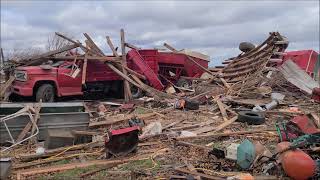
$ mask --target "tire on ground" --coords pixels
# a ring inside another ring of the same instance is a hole
[[[242,42],[239,44],[239,48],[242,52],[246,52],[245,53],[250,51],[255,48],[255,45],[249,42]]]
[[[258,112],[248,111],[242,111],[238,112],[238,120],[236,121],[240,122],[247,123],[250,125],[259,125],[264,123],[265,122],[265,118],[264,115]]]
[[[199,108],[199,102],[195,101],[187,100],[185,100],[185,107],[183,108],[190,110],[198,110]]]
[[[50,84],[44,84],[40,86],[37,90],[36,94],[36,98],[35,98],[37,102],[39,102],[41,98],[42,100],[42,102],[54,102],[55,95],[55,91],[53,86]]]

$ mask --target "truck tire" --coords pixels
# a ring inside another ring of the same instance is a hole
[[[239,45],[239,49],[243,52],[247,53],[248,52],[255,48],[255,45],[249,42],[241,42]]]
[[[198,110],[199,108],[199,102],[190,100],[185,100],[185,109],[192,110]]]
[[[236,121],[240,122],[247,123],[250,125],[259,125],[264,123],[265,122],[265,118],[263,114],[257,112],[249,111],[242,111],[238,112],[238,120]]]
[[[55,95],[55,91],[53,86],[50,84],[44,84],[42,85],[37,89],[36,96],[36,101],[39,102],[41,98],[42,100],[42,102],[54,102]]]
[[[190,89],[191,85],[190,81],[189,81],[186,79],[179,79],[176,84],[179,88],[180,87]]]

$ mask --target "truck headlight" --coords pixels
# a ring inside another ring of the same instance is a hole
[[[15,79],[19,81],[27,81],[27,72],[25,71],[15,71]]]

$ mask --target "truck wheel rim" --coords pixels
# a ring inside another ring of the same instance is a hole
[[[52,95],[53,93],[51,89],[46,89],[44,96],[44,100],[46,101],[50,101],[52,99]]]

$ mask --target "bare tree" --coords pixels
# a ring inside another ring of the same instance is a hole
[[[47,40],[46,50],[50,51],[59,49],[67,45],[68,45],[72,44],[68,41],[54,34],[52,35],[50,35]]]
[[[18,61],[29,58],[30,57],[37,55],[41,55],[39,54],[43,53],[43,50],[39,49],[41,48],[30,47],[28,48],[20,49],[16,49],[16,48],[12,51],[8,53],[8,59],[11,60]]]

